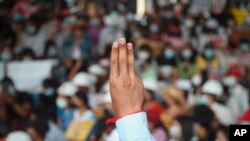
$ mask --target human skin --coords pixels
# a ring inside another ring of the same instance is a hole
[[[133,44],[131,43],[126,43],[126,39],[124,38],[120,38],[118,42],[113,42],[111,56],[110,81],[110,90],[111,94],[112,102],[116,116],[121,117],[128,115],[134,112],[139,111],[143,108],[142,107],[144,96],[144,87],[142,82],[138,76],[135,71],[135,62],[134,57]]]

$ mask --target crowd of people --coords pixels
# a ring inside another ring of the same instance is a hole
[[[208,0],[204,1],[194,0],[146,0],[148,5],[144,15],[137,15],[136,10],[136,1],[132,0],[64,0],[60,1],[40,0],[1,0],[0,5],[0,62],[7,64],[13,61],[31,61],[52,59],[56,61],[51,71],[51,75],[41,83],[42,90],[37,94],[17,89],[11,77],[5,75],[1,81],[0,92],[0,138],[10,141],[63,141],[72,140],[73,123],[93,123],[90,129],[86,129],[86,134],[83,140],[94,141],[120,141],[115,125],[105,123],[108,118],[115,117],[109,90],[109,75],[111,43],[123,37],[134,44],[136,61],[136,70],[144,84],[145,91],[144,96],[143,109],[147,114],[150,131],[156,141],[212,141],[216,140],[223,141],[228,141],[228,129],[230,124],[250,124],[250,38],[250,1]]]

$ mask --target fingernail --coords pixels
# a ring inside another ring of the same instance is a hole
[[[133,48],[133,44],[131,43],[126,44],[128,45],[128,49],[131,50]]]
[[[118,42],[113,42],[113,48],[118,48]]]
[[[119,44],[125,45],[126,43],[126,39],[124,38],[120,38],[119,42],[121,43]]]

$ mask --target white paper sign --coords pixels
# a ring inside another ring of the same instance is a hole
[[[20,61],[10,62],[7,67],[7,76],[10,77],[13,81],[17,89],[21,91],[27,91],[32,92],[36,91],[40,89],[43,81],[44,79],[50,76],[50,73],[53,66],[54,60],[40,60],[38,61]]]

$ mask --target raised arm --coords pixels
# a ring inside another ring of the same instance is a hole
[[[144,95],[144,89],[143,84],[139,77],[135,74],[135,63],[134,58],[133,47],[132,43],[126,43],[126,38],[121,38],[118,42],[114,42],[112,48],[111,58],[110,79],[110,89],[114,110],[117,117],[121,117],[116,121],[117,128],[121,141],[152,141],[154,140],[151,135],[148,129],[147,123],[146,112],[141,112]]]

